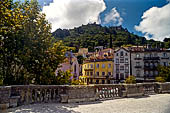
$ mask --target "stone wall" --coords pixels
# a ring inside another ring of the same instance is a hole
[[[9,106],[9,100],[11,92],[11,87],[9,86],[0,86],[0,109],[7,109]]]
[[[0,89],[0,109],[5,109],[9,107],[14,107],[22,105],[34,103],[53,102],[60,102],[65,103],[76,102],[93,101],[110,99],[128,97],[133,97],[147,95],[159,93],[170,93],[170,83],[141,83],[139,84],[108,84],[88,85],[79,85],[75,86],[61,85],[25,85],[5,86],[1,86]]]

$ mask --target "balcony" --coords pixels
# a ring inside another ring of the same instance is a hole
[[[170,59],[169,57],[161,57],[161,59],[166,59],[166,60]]]
[[[142,68],[142,66],[135,66],[135,68]]]
[[[144,70],[157,70],[157,67],[155,66],[144,66]]]
[[[144,57],[144,60],[160,60],[160,57]]]
[[[133,58],[136,60],[142,60],[142,58]]]
[[[93,69],[91,68],[87,69],[83,69],[86,71],[93,71]]]
[[[150,79],[155,79],[155,76],[149,74],[145,74],[144,78],[145,80]]]

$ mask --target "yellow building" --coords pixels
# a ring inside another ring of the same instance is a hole
[[[112,68],[114,68],[113,57],[103,57],[101,58],[102,57],[94,59],[86,60],[84,63],[82,69],[83,76],[87,76],[87,84],[110,84],[111,82],[112,79],[113,81],[113,73],[114,69]]]

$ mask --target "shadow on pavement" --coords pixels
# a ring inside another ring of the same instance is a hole
[[[21,106],[14,108],[8,109],[8,111],[6,112],[2,112],[5,113],[79,113],[81,112],[77,112],[70,109],[68,108],[73,108],[78,106],[76,105],[70,105],[68,106],[64,104],[50,103],[46,103],[42,104],[33,104],[29,105]]]

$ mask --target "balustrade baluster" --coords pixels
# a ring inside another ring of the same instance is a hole
[[[35,93],[34,102],[37,102],[37,89],[35,89]]]

